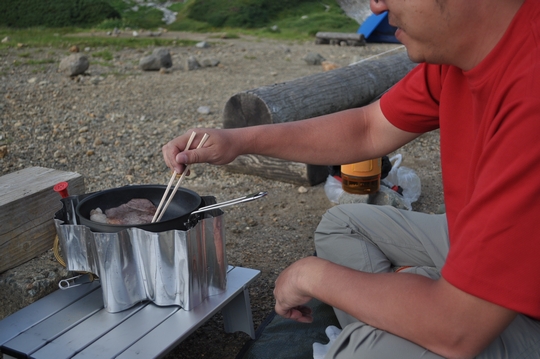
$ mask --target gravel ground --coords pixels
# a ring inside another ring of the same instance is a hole
[[[33,166],[39,166],[81,173],[84,177],[87,192],[133,184],[167,183],[169,172],[162,160],[161,146],[190,127],[222,127],[221,113],[226,101],[235,93],[324,71],[320,66],[309,66],[301,59],[309,52],[316,52],[340,66],[346,66],[355,59],[369,57],[396,47],[391,44],[370,44],[364,47],[345,47],[242,38],[238,39],[222,39],[200,34],[170,33],[166,36],[209,41],[210,48],[184,47],[169,47],[173,60],[173,69],[169,73],[145,72],[138,69],[139,59],[152,52],[151,48],[140,50],[126,49],[110,50],[114,59],[108,60],[98,56],[104,49],[85,49],[91,64],[86,75],[71,79],[57,72],[59,61],[70,54],[65,50],[25,47],[0,50],[0,149],[7,149],[7,154],[0,152],[0,175]],[[256,328],[273,308],[273,283],[280,271],[294,261],[314,253],[313,232],[321,216],[332,204],[325,195],[322,184],[303,191],[296,185],[245,175],[231,173],[224,168],[208,165],[195,165],[184,186],[204,195],[215,195],[221,201],[262,190],[268,191],[269,195],[259,201],[226,209],[227,256],[230,264],[259,269],[263,273],[250,289],[254,322]],[[414,210],[430,213],[437,212],[443,202],[438,149],[438,132],[422,136],[398,151],[404,155],[404,165],[416,170],[422,182],[422,196],[413,206]],[[249,338],[245,333],[225,334],[219,313],[171,352],[166,358],[233,358]],[[211,56],[220,60],[219,66],[186,71],[183,65],[190,54],[200,59]],[[200,106],[210,107],[210,114],[201,114],[197,111]]]

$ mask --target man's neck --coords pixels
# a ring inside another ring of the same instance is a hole
[[[479,64],[495,47],[501,40],[511,23],[517,12],[526,0],[506,0],[500,1],[496,1],[474,2],[476,7],[473,12],[476,21],[467,28],[468,34],[461,35],[470,37],[462,41],[462,47],[456,55],[454,64],[464,70],[470,70]]]

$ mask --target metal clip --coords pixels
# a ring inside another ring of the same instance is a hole
[[[64,279],[59,282],[59,288],[63,290],[64,290],[79,286],[83,284],[91,283],[93,281],[91,275],[89,274],[80,274],[82,275],[75,276],[70,278]]]

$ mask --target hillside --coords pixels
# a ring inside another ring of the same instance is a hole
[[[335,0],[322,2],[315,0],[231,0],[226,2],[218,0],[198,0],[149,2],[142,0],[56,0],[52,2],[45,2],[41,0],[3,0],[0,4],[0,26],[15,28],[43,27],[52,28],[75,27],[75,28],[122,29],[127,27],[135,29],[154,29],[163,28],[172,31],[214,31],[222,29],[246,29],[252,31],[260,30],[270,33],[283,33],[289,36],[300,35],[313,35],[318,31],[332,31],[355,32],[359,23],[346,14]],[[352,4],[347,3],[349,13]]]

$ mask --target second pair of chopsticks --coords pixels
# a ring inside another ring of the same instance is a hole
[[[188,172],[191,165],[189,163],[185,168],[177,182],[171,194],[167,200],[168,193],[174,181],[178,174],[175,170],[169,181],[168,185],[160,202],[151,223],[158,222],[162,218],[168,207],[175,195],[179,187],[185,176]],[[189,150],[192,143],[196,135],[196,132],[192,132],[185,149],[185,151]],[[209,137],[209,135],[205,133],[198,146],[197,145],[197,149],[201,148]],[[166,204],[165,202],[166,198],[167,199]]]

